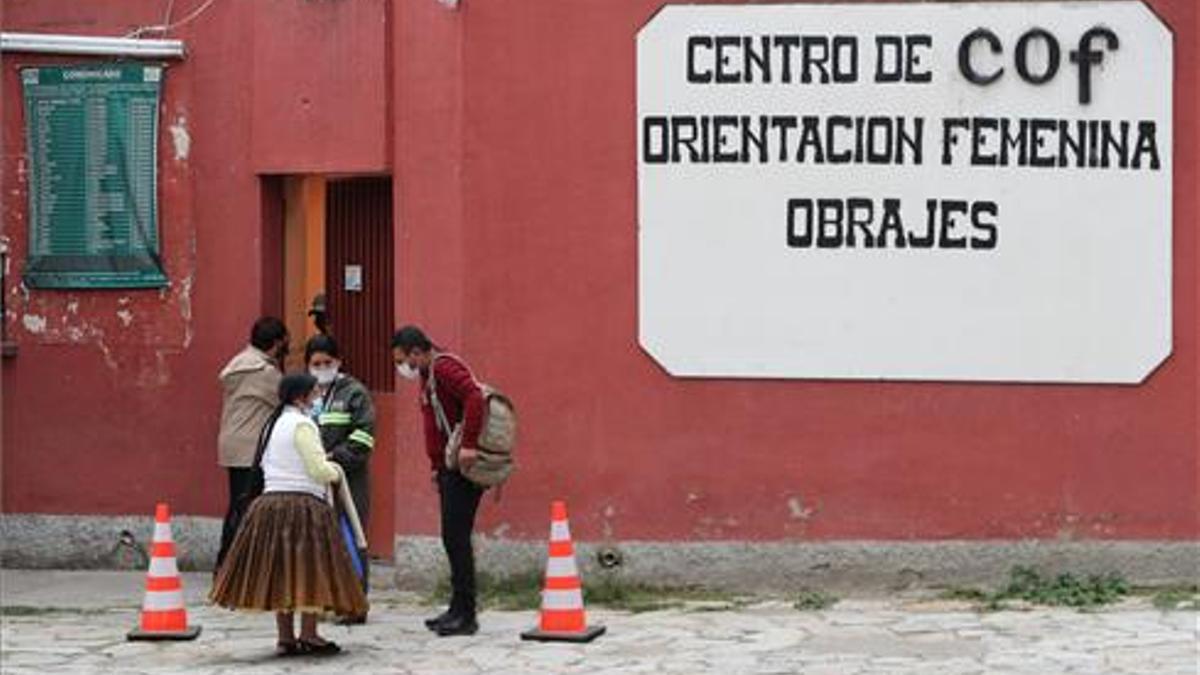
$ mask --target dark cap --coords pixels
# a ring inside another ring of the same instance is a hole
[[[327,302],[325,293],[318,293],[313,298],[310,310],[308,312],[308,316],[327,313]]]

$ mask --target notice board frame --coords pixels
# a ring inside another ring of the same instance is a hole
[[[160,288],[170,284],[160,256],[161,241],[158,223],[158,137],[164,63],[113,62],[70,65],[40,65],[21,68],[28,158],[29,242],[23,279],[26,287],[71,289]]]

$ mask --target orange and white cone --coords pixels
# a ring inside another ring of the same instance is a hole
[[[552,518],[548,559],[539,626],[521,634],[522,639],[544,641],[589,642],[605,632],[605,626],[588,626],[584,607],[581,580],[576,563],[568,522],[565,503],[560,500],[552,503]]]
[[[172,536],[167,503],[159,503],[156,509],[154,533],[145,594],[141,614],[140,625],[127,634],[128,640],[188,640],[196,638],[202,630],[200,626],[188,626],[187,615],[184,603],[181,579],[177,568],[175,546]]]

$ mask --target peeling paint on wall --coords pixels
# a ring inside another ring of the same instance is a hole
[[[45,332],[47,324],[46,318],[40,316],[31,314],[27,314],[22,317],[23,325],[29,333],[39,335]]]
[[[191,344],[194,336],[194,332],[192,318],[192,309],[191,296],[194,280],[194,272],[181,279],[178,297],[180,315],[184,322],[184,332],[183,348],[186,350]]]
[[[123,309],[116,312],[116,314],[122,323],[125,327],[129,327],[133,320],[133,312],[127,309]]]
[[[169,130],[171,134],[175,161],[179,162],[187,160],[190,153],[190,135],[187,129],[186,120],[182,115],[176,117],[175,122],[170,125]]]
[[[795,496],[787,500],[788,508],[792,519],[806,521],[812,518],[816,511],[814,508],[804,506],[801,496]]]

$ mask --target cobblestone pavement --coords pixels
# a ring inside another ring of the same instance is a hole
[[[414,596],[387,589],[374,594],[370,624],[351,628],[322,625],[324,635],[341,643],[347,652],[336,657],[279,659],[273,656],[273,621],[269,615],[233,613],[204,604],[208,574],[183,575],[190,619],[204,628],[198,640],[179,643],[126,642],[125,634],[136,623],[143,575],[131,572],[60,572],[0,571],[4,615],[0,644],[0,671],[5,675],[27,673],[312,673],[346,671],[358,673],[704,673],[905,674],[1030,673],[1197,675],[1200,671],[1200,615],[1193,611],[1160,612],[1141,599],[1090,614],[1055,608],[978,614],[962,603],[896,598],[845,600],[826,612],[801,612],[782,602],[763,602],[735,610],[709,611],[697,608],[637,613],[590,609],[589,622],[607,625],[608,633],[589,645],[522,643],[518,634],[534,624],[537,613],[486,611],[481,617],[482,631],[474,637],[436,638],[420,622],[433,611]]]

